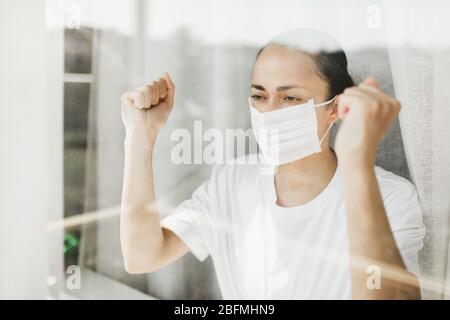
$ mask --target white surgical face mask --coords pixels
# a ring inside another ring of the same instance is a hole
[[[250,98],[249,102],[252,127],[261,152],[263,163],[273,165],[280,165],[300,159],[321,151],[321,143],[329,131],[333,124],[330,125],[321,139],[319,140],[317,129],[317,121],[315,108],[327,105],[334,101],[335,97],[333,99],[319,104],[315,104],[312,98],[306,103],[290,106],[267,112],[260,112],[252,106]]]

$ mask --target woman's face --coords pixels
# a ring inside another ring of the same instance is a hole
[[[275,45],[271,45],[264,49],[256,61],[253,70],[251,89],[251,102],[253,106],[261,112],[266,112],[285,107],[298,104],[305,103],[312,98],[316,104],[327,100],[328,96],[328,87],[326,82],[318,75],[312,58],[305,54],[295,49]],[[330,104],[329,106],[316,109],[318,125],[318,133],[320,136],[324,133],[328,126],[336,120],[336,114]]]

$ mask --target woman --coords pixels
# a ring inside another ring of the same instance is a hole
[[[223,299],[391,299],[420,298],[417,253],[423,246],[424,227],[416,191],[408,181],[374,165],[376,148],[400,110],[400,104],[396,99],[380,91],[375,80],[370,77],[356,87],[347,71],[346,56],[335,40],[326,34],[311,30],[297,29],[280,34],[259,51],[253,68],[250,103],[252,126],[264,159],[277,169],[271,174],[261,174],[261,164],[241,164],[216,166],[209,181],[200,186],[192,196],[161,222],[155,204],[152,174],[152,153],[157,134],[166,121],[173,107],[175,87],[168,74],[148,85],[122,95],[122,116],[126,129],[124,178],[121,221],[121,240],[126,269],[131,273],[143,273],[158,270],[190,251],[200,260],[212,256]],[[329,145],[328,130],[338,120],[343,120],[337,135],[334,151]],[[265,140],[260,132],[277,129],[268,135]]]

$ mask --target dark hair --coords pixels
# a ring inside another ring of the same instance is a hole
[[[312,54],[303,50],[296,49],[312,58],[314,62],[318,75],[328,83],[328,100],[343,92],[348,87],[355,86],[352,78],[348,72],[347,65],[347,60],[345,52],[343,50],[339,50],[330,52],[322,51]],[[285,45],[274,43],[269,43],[269,44],[261,48],[258,52],[256,56],[255,62],[263,51],[268,45],[276,45],[283,46]]]

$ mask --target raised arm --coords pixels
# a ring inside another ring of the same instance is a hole
[[[336,151],[338,156],[339,164],[344,180],[347,214],[350,257],[352,266],[351,273],[353,299],[415,299],[420,298],[420,290],[416,277],[407,271],[395,241],[392,231],[390,227],[374,170],[374,165],[377,146],[391,125],[393,120],[400,111],[400,103],[392,97],[381,92],[375,80],[369,77],[357,87],[346,89],[343,94],[339,96],[338,107],[338,115],[343,121],[336,139]],[[371,266],[379,269],[381,278],[381,289],[368,288],[367,282],[369,275],[366,270]]]
[[[153,149],[158,132],[165,123],[173,107],[175,87],[169,75],[165,73],[161,78],[148,85],[124,93],[121,98],[121,109],[122,119],[126,129],[126,137],[124,143],[125,156],[124,169],[124,176],[122,193],[120,226],[121,246],[126,270],[130,273],[143,273],[155,271],[177,259],[188,252],[188,247],[171,231],[160,226],[160,218],[157,210],[153,184],[152,161]]]

